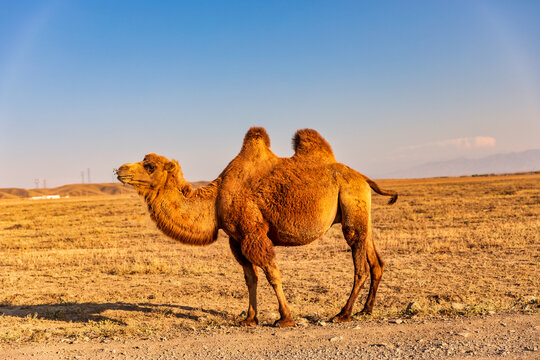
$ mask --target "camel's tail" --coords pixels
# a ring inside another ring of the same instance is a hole
[[[366,177],[365,178],[370,187],[377,193],[381,195],[387,196],[391,196],[390,201],[389,199],[388,205],[392,205],[393,204],[397,201],[398,197],[398,193],[394,191],[390,190],[385,190],[380,188],[377,183],[370,179]]]

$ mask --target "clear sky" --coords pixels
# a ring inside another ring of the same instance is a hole
[[[126,162],[140,161],[145,153],[154,152],[179,160],[188,181],[214,179],[239,150],[244,133],[251,126],[264,126],[269,132],[276,155],[291,156],[290,139],[297,128],[314,128],[327,138],[339,160],[372,177],[424,162],[540,148],[540,1],[334,1],[50,1],[0,0],[0,187],[34,187],[34,179],[45,179],[49,187],[81,182],[81,171],[91,168],[92,182],[112,182],[112,169]]]

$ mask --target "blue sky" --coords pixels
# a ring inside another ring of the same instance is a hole
[[[145,153],[154,152],[178,159],[188,180],[214,179],[239,150],[244,133],[251,126],[264,126],[270,135],[274,152],[281,156],[291,156],[290,140],[296,128],[315,128],[332,144],[338,160],[374,178],[424,162],[540,148],[540,1],[388,1],[382,2],[328,1],[0,1],[0,187],[34,187],[34,178],[45,179],[49,187],[82,181],[80,173],[90,167],[93,182],[112,182],[112,169],[126,162],[140,161]]]

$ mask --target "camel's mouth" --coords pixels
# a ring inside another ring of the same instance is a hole
[[[124,165],[117,169],[113,169],[114,174],[117,175],[117,179],[120,181],[125,184],[129,184],[133,178],[135,176],[134,175],[129,173],[128,168]]]
[[[117,179],[123,183],[128,184],[129,184],[130,180],[134,179],[133,178],[133,175],[119,175],[118,174]]]
[[[134,175],[118,175],[117,178],[118,180],[127,185],[130,185],[138,187],[148,187],[149,185],[148,181],[134,179]]]

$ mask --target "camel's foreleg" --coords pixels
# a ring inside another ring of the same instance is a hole
[[[280,319],[276,321],[275,326],[285,327],[294,326],[295,324],[288,305],[285,298],[283,291],[281,276],[280,272],[275,262],[275,253],[273,243],[267,235],[268,231],[268,225],[262,221],[256,222],[250,222],[245,219],[243,225],[242,231],[243,237],[240,245],[241,253],[248,261],[255,265],[260,267],[264,272],[268,281],[273,288],[277,297],[279,305]]]
[[[247,265],[242,265],[244,270],[244,275],[246,283],[248,288],[249,296],[249,302],[246,319],[241,322],[241,324],[246,326],[258,324],[257,311],[257,288],[258,276],[256,267],[252,264]]]
[[[288,327],[296,325],[293,319],[288,305],[284,295],[280,271],[274,261],[269,264],[262,267],[269,282],[272,286],[276,294],[278,300],[279,306],[280,319],[274,323],[275,326],[284,327]]]
[[[249,298],[249,303],[246,318],[239,323],[244,326],[258,325],[257,310],[257,287],[258,279],[257,268],[241,253],[240,244],[231,238],[229,241],[232,252],[236,259],[243,267],[245,281],[248,288]]]

